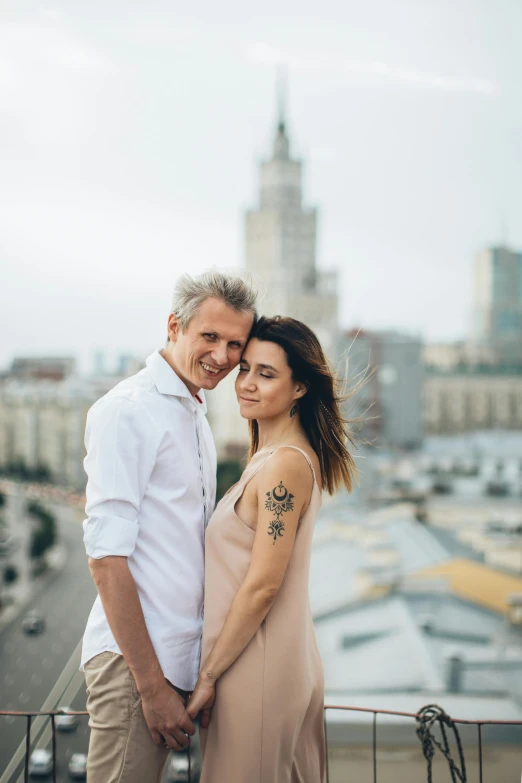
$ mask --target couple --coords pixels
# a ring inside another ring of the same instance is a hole
[[[348,433],[339,409],[335,380],[316,337],[306,325],[287,317],[257,318],[255,292],[239,278],[212,271],[194,279],[185,275],[176,285],[166,347],[148,357],[146,369],[119,384],[93,406],[87,418],[85,467],[88,477],[84,540],[98,596],[90,614],[83,642],[82,663],[86,678],[91,735],[88,759],[88,783],[155,783],[160,780],[169,750],[184,750],[195,732],[194,720],[199,716],[203,762],[201,783],[323,783],[325,768],[323,673],[309,605],[308,580],[312,535],[323,488],[331,493],[342,484],[350,490],[356,467],[346,445]],[[236,391],[241,414],[250,424],[250,456],[244,474],[214,509],[216,454],[206,415],[204,391],[211,390],[239,364]]]

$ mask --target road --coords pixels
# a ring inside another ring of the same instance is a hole
[[[83,676],[78,670],[79,644],[96,591],[89,573],[82,539],[81,516],[78,512],[63,505],[53,505],[57,517],[60,540],[67,550],[67,559],[63,570],[51,577],[41,592],[29,605],[44,616],[46,623],[45,631],[41,635],[28,637],[22,632],[21,625],[23,614],[0,633],[0,709],[19,711],[36,711],[66,706],[75,711],[85,710],[86,697]],[[23,778],[23,752],[8,776],[4,775],[25,736],[26,718],[0,717],[0,780],[4,776],[9,783],[19,783]],[[75,731],[57,732],[57,782],[64,783],[71,781],[66,768],[73,752],[87,753],[89,736],[87,716],[80,716]],[[37,719],[33,735],[39,740],[32,747],[50,747],[50,722]],[[10,501],[16,514],[22,514],[23,498],[16,494]],[[16,536],[26,545],[28,538],[27,530],[19,529]],[[73,695],[64,700],[56,693]],[[25,568],[21,560],[16,567]],[[163,781],[169,780],[166,770]]]
[[[48,698],[82,636],[88,615],[97,592],[88,571],[82,539],[82,531],[79,513],[63,505],[55,505],[54,509],[57,515],[60,539],[68,552],[64,569],[52,577],[29,605],[44,616],[46,623],[45,632],[38,636],[28,637],[21,630],[21,617],[13,621],[0,635],[0,708],[17,711],[40,710]],[[0,719],[0,778],[25,735],[25,718],[4,717]],[[87,751],[87,726],[85,718],[81,722],[76,732],[68,734],[58,733],[58,758],[60,767],[64,768],[66,759],[74,751]],[[85,694],[82,688],[73,704],[67,705],[77,709],[85,709]]]

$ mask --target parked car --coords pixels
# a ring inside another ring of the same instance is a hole
[[[32,752],[29,761],[29,775],[32,777],[45,777],[51,773],[53,768],[52,753],[46,749],[37,749]]]
[[[187,752],[171,752],[167,766],[167,779],[168,783],[186,783],[190,780],[190,783],[199,783],[201,774],[201,757],[199,743],[197,736],[191,738],[190,754],[190,778],[189,777],[189,760]]]
[[[68,768],[69,776],[73,779],[82,780],[86,780],[87,758],[86,754],[80,753],[74,753],[69,760]]]
[[[22,622],[22,628],[25,633],[30,634],[38,634],[42,632],[45,628],[45,621],[43,617],[34,610],[30,610],[25,616]]]
[[[498,478],[494,478],[487,482],[485,490],[485,494],[491,496],[500,497],[509,496],[510,487],[506,481]]]
[[[57,715],[55,718],[55,725],[57,730],[64,731],[71,731],[76,728],[78,723],[76,715],[69,715]],[[70,712],[73,708],[66,706],[61,706],[57,709],[66,712]]]
[[[189,763],[187,754],[183,753],[171,753],[167,769],[167,777],[168,783],[187,783],[189,780]]]
[[[14,538],[10,535],[2,535],[0,538],[0,556],[6,556],[12,553],[15,547],[15,542]]]

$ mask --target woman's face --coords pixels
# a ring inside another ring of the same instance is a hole
[[[259,420],[276,417],[285,413],[289,414],[295,401],[305,393],[304,385],[293,380],[284,350],[276,343],[251,338],[241,358],[239,371],[235,385],[241,416],[247,419]]]

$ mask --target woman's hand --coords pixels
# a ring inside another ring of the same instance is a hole
[[[211,709],[214,704],[216,695],[215,690],[215,681],[207,678],[200,675],[199,679],[186,707],[186,711],[190,718],[195,719],[200,711],[200,727],[207,728],[210,722]]]

